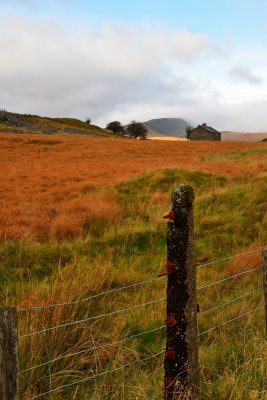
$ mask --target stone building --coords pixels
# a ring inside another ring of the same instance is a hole
[[[221,141],[221,132],[218,131],[213,128],[206,125],[206,123],[201,124],[203,125],[199,125],[194,129],[190,132],[189,137],[190,141]]]

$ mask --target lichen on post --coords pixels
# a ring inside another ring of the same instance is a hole
[[[196,287],[196,264],[194,234],[193,205],[194,199],[194,192],[191,186],[179,185],[174,188],[171,199],[174,215],[173,222],[168,222],[167,243],[167,258],[168,272],[167,295],[167,317],[166,321],[167,327],[166,353],[164,365],[165,373],[164,387],[166,400],[174,399],[176,394],[184,394],[189,396],[195,392],[198,386],[198,343],[197,320]]]

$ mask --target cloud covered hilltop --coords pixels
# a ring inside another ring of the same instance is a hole
[[[143,123],[147,127],[148,131],[148,136],[152,137],[163,136],[171,137],[184,138],[185,136],[185,129],[189,124],[184,120],[180,118],[160,118],[156,119],[152,119]]]

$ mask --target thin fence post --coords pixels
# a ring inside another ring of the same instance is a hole
[[[264,248],[262,253],[263,255],[263,287],[264,291],[265,313],[265,330],[266,340],[267,338],[267,248]]]
[[[16,309],[12,308],[8,308],[6,309],[0,309],[0,400],[18,400],[18,350],[17,319],[17,313]]]
[[[198,340],[197,317],[196,290],[196,265],[194,235],[193,204],[194,200],[194,190],[189,186],[179,185],[174,188],[172,196],[172,203],[173,207],[168,216],[174,222],[168,222],[167,243],[167,273],[168,277],[167,290],[167,320],[166,318],[167,329],[166,352],[164,366],[165,371],[164,386],[164,400],[170,400],[175,399],[177,394],[184,394],[188,397],[195,392],[198,386]]]

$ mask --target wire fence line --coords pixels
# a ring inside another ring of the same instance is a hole
[[[117,314],[123,312],[129,311],[135,309],[156,303],[157,303],[167,299],[165,298],[167,297],[163,298],[144,303],[123,309],[118,310],[104,314],[99,315],[86,318],[81,320],[73,321],[68,323],[55,326],[38,331],[23,335],[18,337],[19,339],[27,337],[46,332],[60,328],[65,327],[84,322],[88,322],[88,321],[97,319]]]
[[[160,299],[134,306],[108,313],[76,321],[72,321],[68,323],[52,327],[46,329],[31,333],[26,334],[19,336],[19,339],[30,336],[42,333],[48,331],[75,324],[85,322],[92,320],[127,311],[165,300],[166,300],[166,297]],[[88,298],[66,303],[60,303],[52,305],[31,307],[22,309],[18,309],[17,311],[22,311],[39,309],[60,306],[75,304],[90,300],[99,296],[130,288],[157,281],[167,277],[160,277],[157,278],[122,287],[113,289],[109,291],[99,293]],[[256,268],[238,273],[231,276],[204,286],[197,288],[198,291],[218,284],[239,276],[262,269],[262,267],[258,267],[260,268]],[[233,256],[215,261],[211,263],[205,264],[197,267],[200,267],[216,263],[230,259],[236,257],[254,253],[261,251],[263,248],[249,252],[243,253]]]
[[[159,277],[129,285],[116,288],[96,294],[86,298],[72,301],[73,302],[58,303],[50,305],[46,305],[29,307],[25,308],[17,309],[18,312],[25,311],[41,309],[44,309],[52,307],[63,306],[67,306],[76,304],[92,300],[93,299],[104,295],[109,294],[123,290],[125,290],[131,288],[136,287],[161,280],[165,278],[166,279],[165,275],[164,277]]]
[[[143,377],[138,378],[133,380],[131,380],[123,384],[118,386],[114,389],[102,395],[95,398],[96,399],[98,399],[106,396],[117,391],[118,390],[122,389],[123,387],[131,385],[131,387],[134,382],[139,382],[145,379],[146,379],[151,376],[158,372],[163,370],[164,368],[163,364],[162,366],[155,369],[151,372],[147,374]],[[162,389],[161,389],[157,392],[162,392]]]
[[[226,281],[242,275],[259,270],[263,269],[263,267],[259,267],[257,268],[256,268],[235,274],[231,276],[215,282],[205,285],[199,288],[197,288],[197,291],[213,286]]]
[[[111,373],[119,371],[123,369],[132,365],[144,362],[155,358],[164,353],[165,353],[165,350],[162,350],[162,351],[140,360],[136,360],[132,362],[124,364],[121,366],[113,369],[89,376],[68,384],[63,385],[51,390],[33,397],[28,400],[32,400],[51,393],[61,389],[75,385],[89,380],[94,379],[97,377],[104,376]]]
[[[206,333],[207,333],[216,329],[238,319],[239,319],[244,316],[252,313],[264,308],[264,306],[260,306],[255,309],[252,310],[244,313],[222,323],[212,327],[212,328],[209,329],[202,332],[198,335],[199,337]]]
[[[209,309],[201,312],[199,312],[199,315],[205,314],[212,311],[216,310],[234,302],[251,294],[254,293],[261,291],[263,288],[263,286],[260,287],[256,289],[246,293],[233,299],[229,301],[212,308]]]
[[[65,306],[77,304],[83,302],[89,301],[94,298],[119,291],[124,290],[146,284],[155,282],[164,279],[166,279],[166,276],[163,276],[159,277],[144,281],[129,285],[116,288],[96,294],[86,298],[69,302],[52,304],[48,305],[44,305],[22,308],[16,310],[19,312],[32,310],[43,309],[53,307],[61,306]],[[256,253],[261,251],[265,248],[264,247],[259,249],[247,252],[242,253],[221,259],[211,262],[199,265],[195,268],[200,268],[221,262],[234,258],[239,257],[245,255]]]
[[[95,384],[95,389],[93,400],[99,399],[115,392],[140,380],[145,379],[163,369],[163,366],[155,369],[144,377],[136,378],[136,366],[144,362],[156,359],[166,351],[164,350],[160,351],[147,357],[138,360],[138,355],[135,346],[134,340],[144,335],[148,335],[161,330],[167,326],[162,324],[161,326],[142,332],[127,337],[110,343],[96,345],[92,337],[93,346],[82,350],[60,356],[53,359],[49,354],[47,344],[45,344],[48,361],[33,366],[20,371],[20,375],[35,370],[35,369],[47,366],[49,373],[49,390],[28,399],[33,400],[45,396],[49,396],[52,400],[52,394],[56,391],[63,389],[89,381],[94,380]],[[91,351],[94,352],[94,361],[95,369],[94,373],[81,379],[55,387],[53,387],[52,376],[52,364],[58,361],[68,358],[84,354]],[[97,350],[119,345],[131,340],[133,340],[133,347],[135,356],[135,360],[106,371],[100,371],[97,359]],[[98,320],[98,319],[115,315],[123,312],[127,313],[132,310],[154,304],[160,304],[167,299],[165,297],[154,300],[122,309],[117,310],[103,314],[93,316],[50,327],[34,332],[21,335],[19,339],[30,337],[52,331],[56,329],[62,328],[85,322]],[[243,298],[243,313],[233,318],[223,321],[224,315],[222,310],[222,322],[199,333],[197,337],[202,338],[204,334],[214,331],[227,325],[234,321],[256,312],[264,308],[264,306],[258,306],[252,310],[244,312],[244,298],[262,290],[261,286],[233,299],[199,313],[198,318],[210,312],[221,309],[223,310],[227,306]],[[103,394],[99,394],[99,384],[98,379],[122,370],[128,367],[134,367],[133,378],[129,381],[117,386],[112,390]],[[163,276],[157,278],[118,288],[113,289],[93,295],[87,298],[70,302],[24,308],[18,309],[17,312],[32,310],[43,309],[47,309],[51,307],[66,306],[81,303],[104,295],[155,282],[167,277]],[[250,269],[200,287],[197,290],[199,291],[228,281],[236,277],[262,270],[262,266],[256,268]],[[199,268],[228,260],[245,255],[260,252],[264,248],[232,256],[201,265],[196,268]],[[261,326],[264,324],[258,324],[239,333],[225,338],[223,342],[245,334],[253,329]],[[205,350],[223,343],[214,343],[208,347],[204,347]]]
[[[162,326],[143,332],[133,335],[115,342],[105,344],[97,346],[94,346],[87,349],[81,350],[81,351],[69,354],[53,359],[52,360],[32,367],[21,371],[19,373],[21,374],[37,368],[42,367],[49,364],[50,363],[54,362],[67,358],[86,353],[87,352],[109,347],[115,346],[119,344],[121,344],[129,340],[139,337],[143,335],[152,333],[162,329],[166,327],[167,326],[163,325]]]
[[[239,333],[225,338],[222,340],[225,342],[245,334],[251,331],[259,328],[265,325],[263,324],[265,323],[260,323],[262,324],[258,324]],[[202,347],[202,350],[207,350],[214,347],[223,344],[220,342],[216,343],[214,343],[211,345],[207,347]]]
[[[241,256],[255,253],[260,252],[266,247],[262,247],[262,248],[247,252],[241,253],[234,255],[221,259],[211,262],[199,265],[197,268],[201,268],[205,266],[207,266],[221,262],[229,260],[233,258],[236,258]]]
[[[38,331],[22,335],[18,337],[19,339],[31,336],[42,333],[60,328],[69,326],[84,322],[88,322],[88,321],[97,319],[105,317],[123,312],[130,311],[130,310],[146,306],[154,303],[163,301],[167,299],[166,297],[159,299],[148,302],[130,307],[124,309],[118,310],[104,314],[98,315],[75,321],[68,322],[68,323],[55,326],[51,327]],[[196,290],[201,290],[218,284],[239,276],[262,269],[262,267],[258,267],[260,268],[255,268],[250,270],[239,273],[223,279],[201,287]]]
[[[91,347],[74,353],[64,355],[56,358],[49,361],[18,372],[21,374],[27,372],[31,370],[45,366],[53,362],[59,361],[65,358],[73,357],[74,356],[83,354],[90,351],[97,350],[103,348],[115,346],[143,335],[152,333],[165,328],[165,325],[143,332],[138,333],[112,343],[107,343],[102,345],[96,346]],[[261,285],[261,287],[246,293],[231,300],[215,307],[198,313],[201,315],[216,310],[232,303],[244,297],[260,291],[264,288]],[[203,332],[198,336],[200,336],[207,332]],[[221,324],[214,328],[221,326]],[[240,317],[246,314],[244,313]]]

